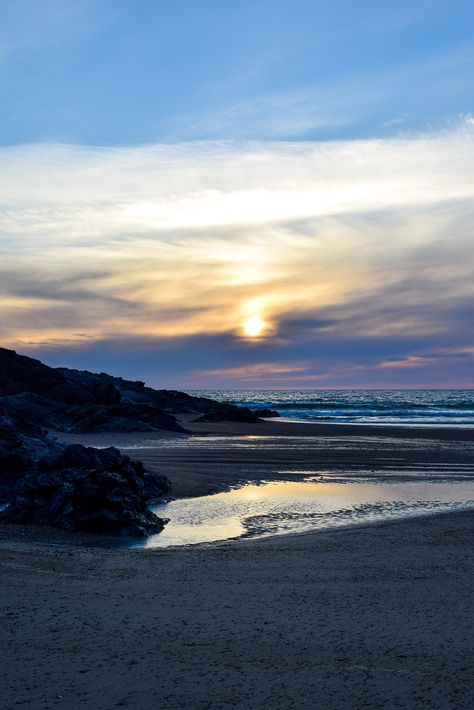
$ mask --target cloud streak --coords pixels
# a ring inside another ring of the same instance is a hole
[[[355,366],[387,372],[437,367],[439,363],[421,350],[448,337],[453,348],[469,347],[464,335],[472,325],[474,267],[471,255],[474,194],[474,124],[468,119],[448,132],[404,138],[322,143],[203,142],[133,148],[84,148],[60,145],[36,145],[0,149],[0,304],[1,310],[0,335],[6,346],[23,347],[83,347],[83,343],[150,338],[158,347],[178,348],[181,338],[220,337],[222,361],[237,352],[236,362],[203,364],[200,380],[218,378],[223,370],[237,381],[247,373],[254,382],[265,377],[263,366],[274,363],[267,376],[323,382],[333,377],[327,363],[314,370],[320,344],[345,340],[347,352],[345,371],[349,377],[351,359],[357,359],[357,338],[365,337],[366,359]],[[386,366],[379,366],[370,353],[370,338],[402,339],[416,335],[416,351],[384,352]],[[242,322],[256,314],[271,325],[264,343],[243,342]],[[187,372],[197,372],[190,352]],[[283,353],[290,347],[294,350],[290,359]],[[311,364],[301,372],[301,362]]]

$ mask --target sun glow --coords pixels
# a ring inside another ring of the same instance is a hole
[[[257,315],[248,319],[244,324],[244,330],[245,334],[249,337],[259,337],[265,329],[266,324]]]

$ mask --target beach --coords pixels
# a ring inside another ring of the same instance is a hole
[[[128,549],[105,537],[70,534],[46,528],[3,525],[0,531],[2,567],[2,707],[49,708],[186,708],[396,708],[467,708],[474,702],[471,661],[474,648],[472,620],[474,510],[255,540],[242,539],[164,549]],[[303,478],[309,469],[379,476],[467,480],[472,478],[474,455],[472,430],[432,432],[424,430],[405,432],[334,429],[325,432],[324,425],[292,425],[272,422],[255,425],[227,423],[196,425],[195,437],[157,437],[152,434],[81,435],[81,442],[96,445],[123,445],[121,449],[171,477],[174,497],[216,492],[248,481]]]
[[[447,427],[400,427],[269,421],[257,423],[220,422],[216,423],[196,423],[182,417],[179,421],[194,435],[188,437],[171,433],[146,433],[68,434],[52,432],[59,438],[65,441],[93,446],[116,446],[131,457],[142,460],[147,467],[165,473],[172,481],[172,495],[176,497],[208,495],[248,481],[273,480],[303,480],[309,471],[350,471],[352,475],[383,471],[385,475],[396,474],[400,477],[423,474],[444,477],[458,477],[471,476],[474,469],[474,429]]]
[[[142,551],[96,548],[84,537],[82,547],[72,543],[72,536],[37,528],[37,540],[30,530],[10,526],[1,528],[2,576],[2,630],[1,703],[6,709],[20,707],[42,710],[55,707],[108,709],[116,707],[137,708],[321,708],[332,710],[363,708],[468,708],[474,701],[471,660],[473,649],[472,607],[473,573],[472,540],[474,513],[457,513],[339,531],[163,550]]]
[[[0,130],[0,710],[427,710],[474,710],[474,275],[473,240],[474,176],[473,40],[474,2],[409,1],[181,2],[114,0],[0,0],[1,105]]]

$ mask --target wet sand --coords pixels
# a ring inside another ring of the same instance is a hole
[[[187,430],[197,434],[232,435],[295,436],[311,436],[341,438],[350,436],[372,438],[396,438],[453,441],[467,441],[474,442],[474,428],[465,428],[445,426],[416,426],[348,424],[311,422],[281,420],[277,418],[264,420],[258,423],[220,422],[216,423],[192,422],[182,417],[181,421]]]
[[[56,434],[61,439],[97,446],[117,446],[133,458],[141,459],[149,469],[161,471],[171,479],[173,497],[207,495],[244,482],[286,480],[302,480],[310,473],[319,472],[340,474],[348,471],[352,476],[381,474],[394,480],[408,480],[422,476],[426,480],[461,480],[474,474],[474,430],[451,429],[310,424],[269,421],[253,424],[226,422],[213,424],[184,422],[185,426],[196,436],[189,436],[151,433],[75,435]]]
[[[474,635],[472,605],[474,563],[472,553],[474,513],[453,513],[394,523],[254,541],[242,541],[164,550],[95,549],[92,539],[83,538],[84,548],[69,544],[78,538],[53,531],[6,526],[0,529],[2,657],[0,669],[0,705],[7,709],[21,707],[39,710],[54,708],[107,710],[118,707],[146,710],[153,708],[320,708],[326,710],[374,708],[469,708],[474,704],[472,661]]]

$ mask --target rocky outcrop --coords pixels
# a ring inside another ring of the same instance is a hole
[[[66,447],[55,462],[42,463],[35,472],[23,477],[16,486],[6,509],[0,512],[0,522],[47,525],[70,531],[109,533],[118,533],[142,537],[162,531],[166,521],[155,515],[148,507],[147,502],[157,499],[169,490],[169,481],[162,475],[145,471],[142,464],[131,460],[113,448],[100,450],[74,445]]]
[[[246,407],[238,407],[228,404],[221,404],[220,407],[207,412],[193,421],[198,422],[210,422],[231,421],[245,423],[255,423],[261,421],[262,418],[279,417],[278,412],[268,409],[264,409],[252,410]]]
[[[166,476],[145,470],[141,462],[133,461],[116,449],[96,449],[79,445],[67,445],[51,438],[33,422],[9,407],[5,400],[0,401],[0,502],[9,504],[0,514],[0,522],[48,525],[68,530],[120,533],[137,536],[148,535],[162,530],[164,522],[149,510],[148,503],[157,500],[171,488]]]
[[[274,416],[271,410],[256,411],[172,390],[153,390],[140,381],[130,381],[102,373],[98,374],[64,368],[51,368],[37,360],[0,348],[0,503],[8,502],[7,508],[0,513],[0,522],[45,524],[73,531],[118,532],[141,536],[160,531],[165,523],[148,509],[148,502],[159,499],[169,488],[169,481],[162,475],[146,471],[141,463],[131,460],[116,449],[99,450],[78,445],[66,445],[47,435],[45,429],[79,433],[149,431],[165,430],[185,433],[175,415],[197,416],[197,421],[217,421],[258,422],[260,416]]]
[[[53,461],[61,455],[64,448],[46,435],[40,428],[25,417],[10,411],[6,403],[0,399],[0,503],[7,499],[17,483],[24,475],[37,471],[40,461],[45,462],[49,460]]]
[[[281,415],[275,410],[273,410],[268,408],[265,408],[261,409],[253,410],[256,415],[260,418],[277,418]]]
[[[178,415],[194,415],[201,421],[215,422],[228,420],[244,422],[257,422],[261,416],[278,416],[276,412],[268,415],[269,410],[255,411],[227,403],[218,402],[209,398],[193,396],[174,390],[156,390],[146,386],[143,382],[126,380],[103,373],[99,374],[65,368],[51,368],[32,358],[20,355],[10,350],[0,348],[0,398],[4,398],[10,409],[20,417],[26,414],[30,420],[41,426],[60,431],[76,433],[110,432],[154,431],[165,430],[183,434],[185,430],[177,420]]]

